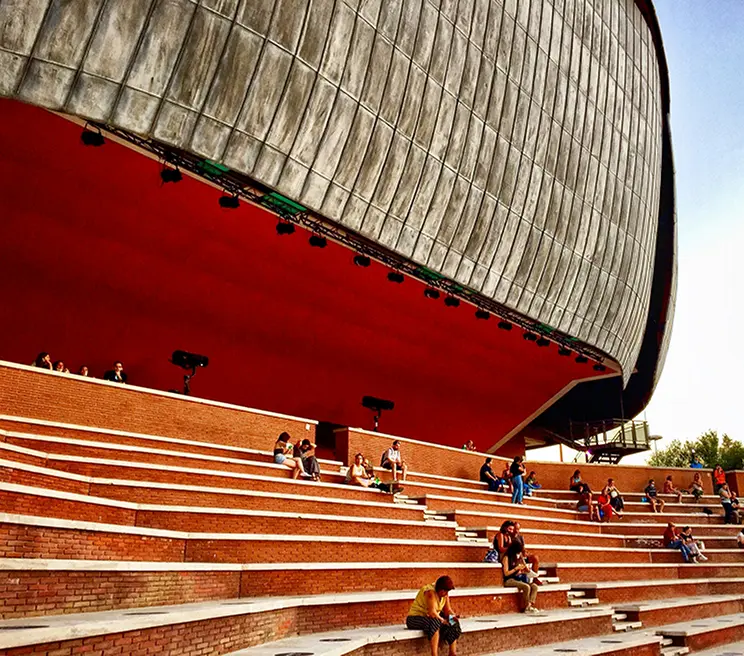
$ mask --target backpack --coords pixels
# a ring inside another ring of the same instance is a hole
[[[493,549],[489,549],[486,554],[484,558],[484,562],[493,563],[499,563],[499,556],[498,551]]]

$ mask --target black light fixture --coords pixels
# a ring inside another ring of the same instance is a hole
[[[454,308],[459,307],[460,303],[460,300],[455,297],[451,296],[447,296],[444,300],[444,304],[448,307],[452,307]]]
[[[160,176],[163,183],[179,183],[182,179],[182,174],[178,168],[173,168],[165,167],[160,171]]]
[[[427,298],[435,300],[440,298],[440,293],[438,290],[431,288],[426,288],[424,291],[424,296]]]
[[[537,347],[542,347],[544,348],[549,346],[550,345],[550,341],[544,337],[540,337],[536,342]]]
[[[578,355],[575,360],[575,362],[579,364],[583,364],[588,362],[588,358],[582,355]]]
[[[607,367],[600,363],[598,363],[593,366],[594,371],[602,372],[606,371]]]
[[[536,334],[535,334],[528,331],[523,334],[523,339],[527,341],[536,342],[538,338]]]
[[[219,198],[219,204],[221,208],[228,209],[237,209],[240,203],[238,197],[225,194]]]
[[[210,359],[206,356],[192,353],[180,350],[173,351],[170,361],[175,365],[183,369],[192,372],[184,375],[184,395],[190,395],[190,382],[196,373],[198,368],[207,367]]]
[[[513,326],[514,325],[509,322],[504,320],[500,320],[498,324],[498,328],[503,330],[508,331],[512,330]]]
[[[475,313],[475,318],[479,320],[489,320],[490,316],[489,312],[486,311],[481,309],[477,309]]]
[[[91,130],[86,126],[83,130],[81,137],[82,143],[87,146],[98,147],[103,146],[105,142],[103,135],[97,130]]]
[[[370,266],[371,262],[370,258],[365,255],[359,254],[354,257],[353,261],[355,265],[361,267],[365,268]]]
[[[560,347],[558,351],[558,355],[566,357],[572,355],[572,351],[569,349],[565,347]]]
[[[388,281],[395,283],[400,284],[404,282],[404,275],[398,272],[392,271],[387,274]]]
[[[312,234],[308,240],[311,247],[320,248],[324,248],[327,246],[327,242],[326,238],[319,235]]]
[[[293,224],[286,222],[280,221],[276,226],[276,231],[278,235],[290,235],[295,232],[295,228]]]

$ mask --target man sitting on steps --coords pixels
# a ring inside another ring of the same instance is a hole
[[[381,467],[392,471],[394,481],[398,481],[398,472],[402,472],[402,481],[405,481],[408,468],[406,463],[403,461],[400,449],[400,440],[395,440],[392,445],[392,447],[383,453],[381,457]]]

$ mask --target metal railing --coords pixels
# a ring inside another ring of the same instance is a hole
[[[650,448],[648,423],[644,421],[632,420],[624,422],[618,418],[595,423],[570,423],[571,439],[583,445],[587,448],[606,446],[613,446],[629,450],[645,450]]]

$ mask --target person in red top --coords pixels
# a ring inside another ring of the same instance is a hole
[[[712,474],[714,486],[714,493],[718,494],[721,487],[726,484],[726,477],[725,473],[720,464],[717,464],[714,469]]]
[[[614,514],[614,509],[610,502],[611,501],[610,497],[602,492],[597,498],[597,518],[599,522],[609,522]]]
[[[679,549],[683,556],[685,563],[689,563],[691,556],[690,549],[680,537],[680,531],[675,524],[670,522],[667,527],[663,535],[663,543],[666,548],[675,549]]]

